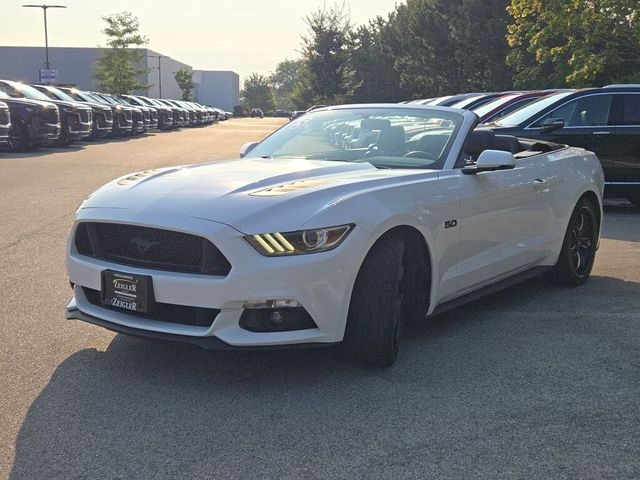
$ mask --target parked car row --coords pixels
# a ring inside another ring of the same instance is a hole
[[[484,93],[470,93],[430,99],[417,100],[405,103],[438,106],[446,106],[471,110],[479,117],[480,128],[491,131],[500,136],[504,135],[581,147],[596,153],[602,164],[605,175],[605,194],[610,197],[623,197],[640,207],[640,85],[625,84],[575,90],[571,89],[518,92]]]
[[[0,149],[21,152],[44,146],[61,146],[80,141],[111,137],[138,135],[154,129],[165,130],[206,125],[229,119],[231,114],[214,107],[205,106],[195,102],[169,99],[155,99],[138,95],[113,95],[97,92],[90,92],[67,87],[47,85],[30,85],[8,80],[0,80]]]

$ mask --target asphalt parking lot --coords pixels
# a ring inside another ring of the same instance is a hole
[[[385,371],[349,364],[334,350],[267,352],[207,352],[184,346],[155,343],[115,334],[90,325],[64,319],[64,308],[71,294],[64,268],[65,244],[75,209],[91,191],[117,175],[149,168],[236,157],[242,143],[260,139],[283,122],[278,119],[238,119],[208,127],[25,154],[0,154],[0,292],[0,477],[16,479],[253,478],[458,478],[640,478],[640,211],[624,202],[607,202],[601,246],[591,280],[583,287],[571,290],[550,285],[542,277],[457,309],[406,333],[397,365]]]

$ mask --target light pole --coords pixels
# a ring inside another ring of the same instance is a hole
[[[159,98],[162,98],[162,87],[161,66],[161,60],[162,58],[166,58],[166,56],[160,55],[148,55],[149,58],[157,58],[158,60],[158,65],[157,70],[158,68],[159,94]]]
[[[49,70],[50,68],[49,58],[48,51],[48,41],[47,18],[47,9],[52,8],[68,8],[63,5],[34,5],[30,4],[28,5],[23,5],[23,7],[28,8],[42,8],[44,15],[45,40],[46,63],[45,61],[46,69]]]

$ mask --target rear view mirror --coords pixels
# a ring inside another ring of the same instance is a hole
[[[564,128],[565,124],[564,120],[560,118],[548,118],[543,121],[541,129],[541,133],[548,133],[560,129]]]
[[[515,167],[515,159],[513,153],[500,150],[485,150],[480,155],[475,165],[463,168],[462,171],[465,174],[476,174],[481,172],[498,170],[511,169]]]
[[[240,158],[243,158],[252,150],[258,145],[258,142],[248,142],[243,145],[240,150],[239,154]]]

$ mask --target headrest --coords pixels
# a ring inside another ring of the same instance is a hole
[[[380,133],[376,145],[379,151],[388,152],[400,152],[405,150],[405,132],[403,126],[394,126],[380,131]]]
[[[390,121],[386,119],[363,119],[361,122],[361,129],[366,130],[382,130],[390,127],[391,125]]]
[[[472,155],[478,155],[484,151],[492,148],[495,136],[494,130],[474,130],[471,134],[467,142],[465,149],[465,153]]]

